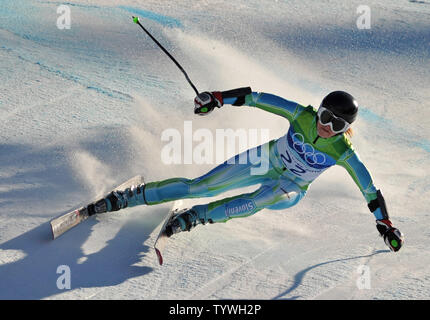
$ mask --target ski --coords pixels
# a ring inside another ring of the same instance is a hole
[[[54,240],[67,231],[71,229],[82,222],[86,220],[91,216],[88,210],[88,205],[72,211],[55,218],[50,222],[53,240]],[[144,183],[144,179],[141,175],[137,175],[118,186],[113,189],[113,191],[118,190],[123,190],[131,186],[136,185],[136,186]],[[94,202],[89,203],[93,204]]]
[[[154,243],[154,249],[155,251],[160,265],[163,265],[164,260],[163,259],[163,254],[164,250],[169,238],[166,233],[165,230],[167,225],[170,221],[173,216],[181,210],[179,208],[182,204],[182,200],[180,200],[175,202],[172,211],[171,209],[165,219],[161,225],[161,227]]]

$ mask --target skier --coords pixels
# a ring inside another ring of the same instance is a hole
[[[184,231],[189,231],[199,224],[226,222],[228,219],[250,216],[264,208],[275,210],[284,210],[297,204],[305,195],[310,185],[323,171],[336,164],[345,168],[359,188],[376,220],[376,227],[388,247],[395,252],[401,248],[404,241],[404,235],[391,223],[382,192],[375,187],[370,174],[354,149],[348,137],[352,135],[351,124],[356,120],[358,105],[352,95],[343,91],[332,92],[323,99],[318,110],[311,106],[306,107],[272,94],[252,92],[250,87],[221,92],[217,91],[200,93],[194,100],[196,114],[207,115],[217,107],[227,105],[256,107],[286,118],[291,123],[288,132],[283,136],[240,154],[216,167],[205,175],[194,179],[176,178],[134,186],[125,190],[112,192],[105,198],[94,203],[93,209],[96,213],[110,211],[142,204],[153,205],[178,199],[208,197],[217,195],[228,190],[258,184],[262,185],[255,191],[201,205],[197,205],[176,214],[168,224],[166,230],[168,236]],[[251,169],[260,165],[249,161],[250,151],[262,155],[261,161],[268,161],[269,166],[266,174],[251,174]],[[268,148],[268,156],[264,157],[264,148]],[[245,157],[248,162],[239,161]]]

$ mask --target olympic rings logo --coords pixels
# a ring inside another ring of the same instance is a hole
[[[304,143],[304,137],[302,134],[298,133],[294,133],[292,136],[294,150],[299,154],[304,156],[304,158],[308,164],[315,165],[322,165],[326,163],[326,156],[320,152],[316,152],[312,145],[308,143]]]

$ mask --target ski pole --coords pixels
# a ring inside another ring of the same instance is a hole
[[[200,95],[198,91],[192,82],[183,68],[176,60],[160,43],[144,28],[140,22],[138,17],[133,17],[133,22],[139,25],[143,30],[163,51],[176,65],[182,72],[184,75],[186,79],[193,89],[195,91],[196,95]]]

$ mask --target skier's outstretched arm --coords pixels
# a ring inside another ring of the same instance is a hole
[[[398,229],[394,228],[391,222],[383,195],[382,194],[381,190],[377,190],[374,184],[370,173],[357,154],[354,150],[351,149],[346,152],[342,158],[336,163],[345,168],[359,188],[366,200],[369,209],[375,216],[377,225],[376,226],[388,247],[393,251],[397,251],[402,247],[404,236]]]
[[[221,107],[227,104],[235,106],[249,106],[258,108],[281,116],[291,121],[295,118],[304,107],[296,102],[288,100],[272,94],[264,93],[252,92],[250,87],[246,87],[225,91],[204,92],[195,97],[195,113],[201,115],[205,115],[212,111],[216,107]]]

